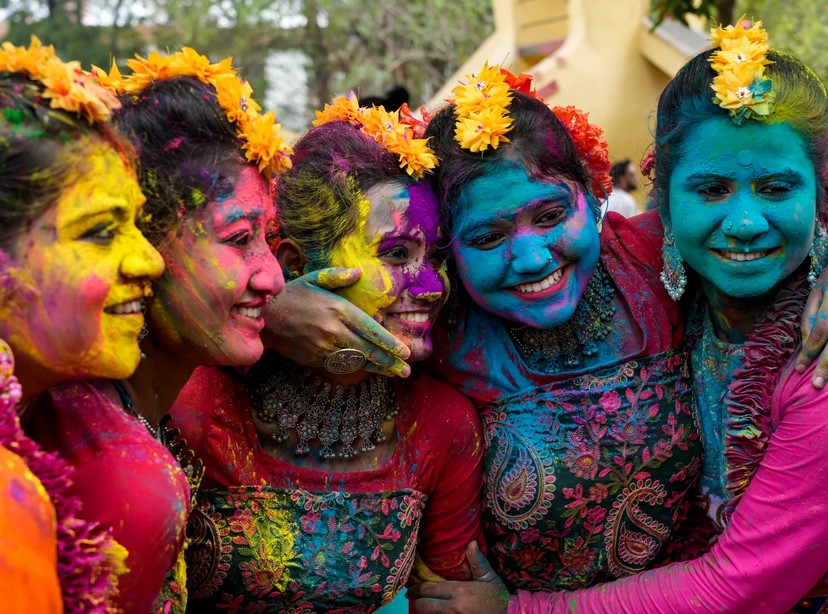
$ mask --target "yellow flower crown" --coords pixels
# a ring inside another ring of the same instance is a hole
[[[9,73],[21,73],[43,85],[42,98],[49,100],[50,108],[63,110],[76,114],[90,123],[107,121],[111,118],[112,112],[121,106],[116,96],[104,87],[94,76],[84,72],[77,61],[63,62],[56,54],[53,46],[43,46],[38,37],[32,36],[29,48],[15,46],[5,41],[0,48],[0,72]]]
[[[775,96],[770,78],[764,75],[765,66],[774,63],[765,57],[769,49],[767,33],[760,20],[746,28],[743,15],[735,26],[719,27],[711,29],[711,41],[713,48],[717,50],[708,58],[717,75],[710,86],[715,94],[713,102],[728,111],[735,124],[740,125],[745,119],[764,120],[772,113]]]
[[[247,160],[257,164],[260,172],[272,176],[290,168],[292,150],[280,135],[281,125],[275,122],[275,112],[260,113],[261,108],[252,98],[252,89],[249,83],[238,76],[232,66],[230,57],[214,64],[191,48],[185,47],[181,51],[165,56],[153,51],[145,59],[138,55],[126,63],[133,73],[123,78],[114,60],[109,74],[97,67],[93,67],[93,72],[106,87],[119,94],[139,92],[159,81],[179,77],[192,77],[214,88],[217,94],[217,100],[229,120],[236,128],[237,135],[243,142],[242,149]]]
[[[498,66],[489,66],[487,61],[478,75],[467,75],[468,83],[459,85],[453,89],[456,121],[455,128],[455,137],[460,146],[473,152],[482,152],[489,148],[496,149],[501,142],[510,142],[505,136],[513,127],[507,108],[512,98],[506,76]]]
[[[362,133],[368,136],[391,153],[399,157],[400,165],[409,175],[418,180],[422,178],[425,172],[429,172],[436,168],[438,161],[433,151],[427,144],[427,139],[415,137],[417,127],[413,125],[414,119],[409,119],[408,115],[401,116],[399,111],[386,111],[383,106],[367,108],[360,107],[356,96],[352,91],[349,96],[336,98],[321,111],[316,111],[316,119],[312,122],[315,127],[334,121],[342,121],[359,127]]]

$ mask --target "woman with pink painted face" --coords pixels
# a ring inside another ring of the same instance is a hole
[[[134,143],[139,155],[141,187],[147,199],[141,224],[167,264],[165,272],[153,285],[153,299],[146,304],[147,326],[141,340],[142,361],[135,375],[53,387],[29,430],[48,447],[63,452],[80,468],[74,489],[83,501],[83,515],[111,529],[117,541],[126,549],[128,573],[122,577],[115,606],[129,613],[168,608],[181,601],[183,586],[183,559],[165,594],[158,598],[165,577],[175,564],[183,544],[185,524],[200,471],[177,432],[163,417],[198,364],[211,364],[238,367],[253,364],[261,355],[262,308],[283,285],[282,274],[264,238],[274,216],[269,182],[281,158],[280,150],[254,151],[258,139],[277,138],[271,117],[258,115],[246,82],[240,81],[227,60],[217,65],[188,49],[167,57],[155,56],[130,61],[133,74],[109,83],[119,94],[123,107],[117,116],[118,126]]]
[[[464,555],[466,543],[480,536],[481,434],[472,406],[457,391],[418,372],[406,381],[368,373],[353,349],[345,349],[323,368],[306,368],[271,350],[244,376],[216,368],[199,368],[177,401],[173,414],[207,469],[190,525],[193,540],[187,550],[190,603],[201,612],[232,606],[240,609],[369,612],[392,600],[409,578],[416,551],[428,567],[447,578],[470,578]],[[409,126],[381,109],[359,109],[354,101],[339,99],[297,144],[292,168],[280,177],[276,195],[281,227],[275,251],[284,269],[294,277],[335,267],[360,268],[358,281],[339,294],[410,347],[412,360],[423,360],[432,353],[431,328],[448,294],[436,197],[426,183],[415,179],[434,163],[429,150]],[[392,126],[413,150],[400,154],[401,146],[376,126]]]
[[[108,119],[119,106],[116,97],[79,69],[77,62],[65,63],[34,37],[27,48],[4,43],[0,51],[0,564],[0,590],[6,612],[105,612],[113,584],[109,581],[115,549],[110,537],[78,514],[81,503],[71,487],[75,475],[65,456],[47,451],[23,433],[19,420],[32,419],[39,410],[36,400],[49,386],[90,377],[127,378],[139,362],[138,336],[144,321],[139,302],[149,294],[150,282],[163,272],[163,260],[136,227],[144,202],[133,167],[134,153],[128,143],[113,131]],[[53,84],[61,83],[67,87],[58,93]]]

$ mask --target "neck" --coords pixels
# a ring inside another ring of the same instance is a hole
[[[715,334],[720,340],[731,343],[744,343],[755,329],[761,316],[772,300],[772,295],[768,295],[741,299],[728,296],[719,292],[707,284],[703,284],[705,295],[708,301],[711,317]]]
[[[127,380],[133,396],[135,408],[151,425],[156,426],[167,413],[199,363],[188,359],[186,353],[174,351],[155,344],[148,338],[140,345],[146,357],[142,359],[134,374]]]
[[[24,407],[28,403],[37,397],[48,388],[68,379],[44,368],[35,361],[30,360],[29,357],[22,353],[17,353],[15,356],[15,374],[22,388],[22,398],[20,402],[20,407]]]

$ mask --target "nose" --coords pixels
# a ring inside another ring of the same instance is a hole
[[[424,264],[416,271],[415,276],[409,289],[409,294],[415,299],[430,303],[438,301],[445,295],[447,288],[447,281],[444,275],[429,264]]]
[[[285,281],[283,273],[276,258],[265,245],[264,249],[260,249],[254,262],[254,269],[248,285],[251,290],[269,297],[280,293],[285,288]]]
[[[514,238],[506,255],[511,259],[511,265],[514,271],[520,274],[524,274],[537,273],[543,270],[551,260],[551,256],[548,248],[538,236],[527,233]]]
[[[124,277],[132,279],[156,279],[164,272],[165,264],[161,255],[149,242],[143,235],[136,231],[135,240],[124,245],[126,253],[120,265],[120,272]]]
[[[722,221],[721,227],[726,237],[732,238],[746,243],[757,237],[767,233],[769,229],[769,224],[762,207],[752,193],[740,197],[736,206],[730,208],[728,215]]]

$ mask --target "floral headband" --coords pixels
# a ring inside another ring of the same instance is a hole
[[[468,83],[453,88],[454,99],[448,101],[455,105],[454,113],[457,119],[455,126],[455,138],[462,148],[475,152],[482,152],[489,148],[496,149],[501,142],[510,142],[506,135],[514,126],[507,110],[512,98],[510,91],[517,91],[543,102],[535,90],[532,76],[525,73],[515,75],[505,69],[485,63],[479,75],[467,75]],[[611,190],[610,164],[606,141],[600,127],[588,121],[588,114],[572,106],[554,106],[551,110],[568,131],[580,159],[585,163],[592,180],[592,190],[596,197],[605,198]]]
[[[429,172],[436,168],[438,161],[433,151],[427,144],[427,139],[421,138],[424,131],[424,122],[415,118],[406,105],[399,111],[386,111],[383,106],[367,108],[360,107],[356,96],[352,91],[349,96],[336,98],[321,111],[317,111],[313,125],[317,127],[335,121],[342,121],[359,127],[361,132],[382,146],[391,153],[399,156],[400,166],[411,176],[416,179],[421,179],[425,172]]]
[[[257,164],[259,171],[271,177],[290,168],[292,150],[280,135],[281,125],[275,122],[275,112],[260,113],[261,108],[252,98],[252,89],[249,83],[238,76],[231,64],[231,57],[214,64],[191,48],[183,47],[181,51],[165,57],[154,51],[145,58],[138,56],[126,62],[133,73],[123,78],[114,60],[109,74],[97,67],[93,67],[93,72],[105,86],[118,94],[139,92],[159,81],[179,77],[192,77],[216,89],[218,102],[230,122],[235,126],[237,135],[243,142],[242,149],[247,160]]]
[[[711,88],[715,94],[713,102],[729,112],[731,118],[736,125],[741,125],[745,119],[764,120],[772,113],[775,97],[771,79],[764,75],[765,66],[774,63],[766,58],[769,49],[767,32],[763,27],[762,22],[758,21],[746,28],[743,16],[735,26],[719,27],[711,29],[711,39],[712,47],[717,50],[708,59],[717,74],[712,83]]]
[[[63,62],[56,54],[53,46],[43,46],[38,37],[32,36],[29,47],[19,47],[5,41],[0,48],[0,73],[21,73],[43,85],[43,90],[40,96],[45,100],[49,100],[49,108],[67,111],[87,120],[89,124],[108,121],[112,117],[112,112],[121,106],[116,96],[104,87],[95,76],[84,72],[77,61]]]

